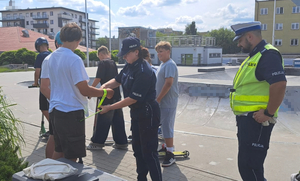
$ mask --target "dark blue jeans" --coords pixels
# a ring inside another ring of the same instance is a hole
[[[160,163],[158,157],[157,146],[158,148],[158,138],[157,134],[158,130],[158,126],[160,125],[160,111],[158,103],[155,100],[151,103],[146,103],[138,108],[131,108],[131,112],[130,110],[132,121],[131,119],[132,126],[131,124],[132,136],[132,145],[134,153],[136,160],[138,177],[137,178],[138,181],[146,181],[148,172],[150,172],[150,176],[153,181],[161,181],[162,177]]]
[[[239,146],[238,153],[238,165],[239,171],[243,181],[265,181],[264,174],[264,169],[263,165],[267,154],[267,150],[269,149],[269,145],[271,133],[274,126],[274,124],[270,124],[269,126],[263,126],[252,118],[253,114],[252,112],[246,116],[236,116],[237,126],[238,130],[237,134]]]
[[[112,127],[112,132],[113,138],[116,144],[127,144],[127,138],[125,130],[123,114],[122,109],[118,109],[116,110],[112,110],[104,114],[98,114],[96,128],[91,139],[92,143],[104,144],[107,138],[109,131],[111,125]]]

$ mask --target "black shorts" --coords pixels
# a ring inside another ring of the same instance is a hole
[[[49,112],[49,134],[52,135],[53,135],[53,128],[52,124],[53,120],[53,113],[52,115],[53,110],[50,114]]]
[[[65,158],[70,159],[78,158],[87,156],[86,155],[85,136],[85,120],[84,111],[82,110],[68,112],[64,112],[57,110],[54,108],[51,113],[51,117],[53,118],[51,121],[53,128],[54,137],[55,145],[55,151],[58,152],[63,152],[65,157]]]
[[[41,111],[48,111],[49,107],[49,103],[46,97],[40,92],[39,101],[39,107]]]

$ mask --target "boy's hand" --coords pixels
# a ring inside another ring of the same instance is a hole
[[[110,105],[104,105],[106,106],[101,106],[101,110],[100,114],[104,114],[108,112],[109,110],[110,112]]]
[[[114,94],[114,90],[113,90],[109,88],[105,89],[107,90],[107,98],[110,99],[112,98]]]

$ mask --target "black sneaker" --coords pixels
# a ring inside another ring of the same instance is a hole
[[[175,164],[176,159],[175,161],[174,154],[172,152],[166,151],[166,157],[165,155],[164,160],[162,164],[162,167],[168,167],[172,165],[174,162]]]

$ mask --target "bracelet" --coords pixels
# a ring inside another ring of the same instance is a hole
[[[97,107],[100,108],[100,106],[101,106],[103,102],[106,97],[107,93],[107,90],[105,89],[103,89],[103,93],[104,92],[100,102]]]

